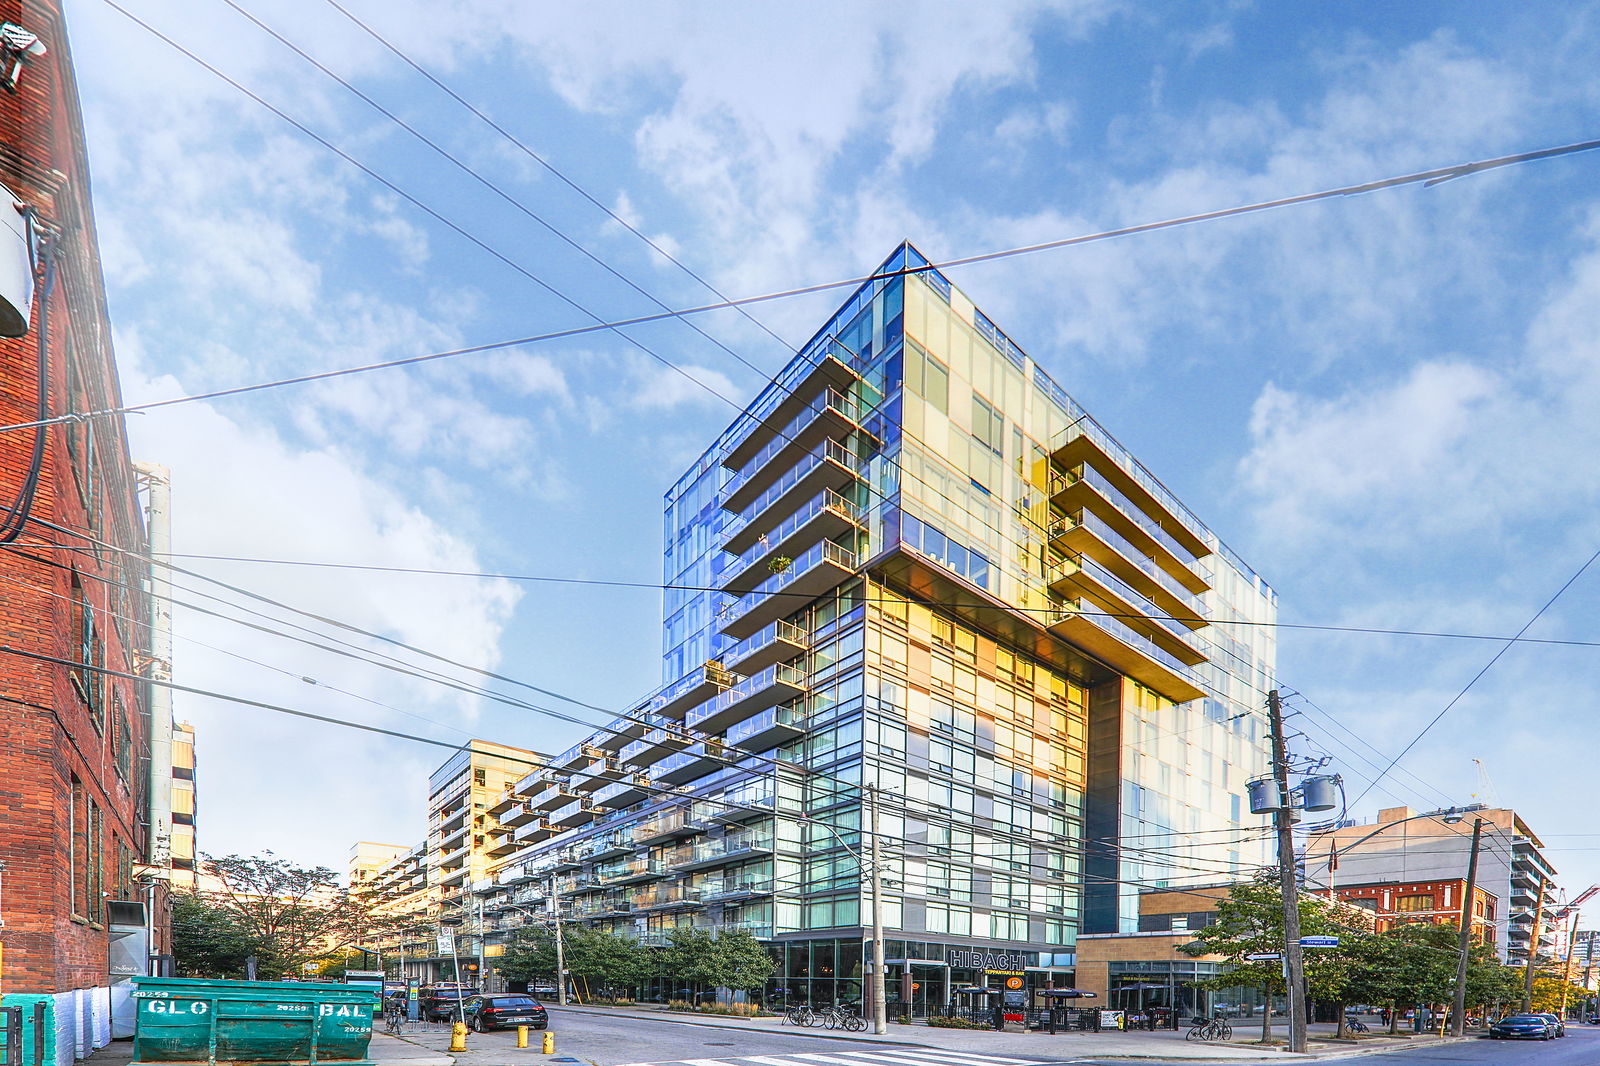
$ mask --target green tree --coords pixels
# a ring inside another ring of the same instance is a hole
[[[260,856],[205,857],[205,868],[216,888],[199,893],[205,902],[224,914],[257,945],[258,976],[264,979],[300,974],[306,965],[337,954],[343,946],[357,938],[372,919],[339,885],[337,873],[326,867],[302,867],[267,852]]]
[[[554,981],[556,969],[556,953],[553,933],[544,927],[524,927],[515,930],[505,947],[505,951],[496,961],[497,969],[509,980],[532,982],[547,978]]]
[[[215,906],[193,893],[179,892],[172,895],[172,948],[177,976],[188,977],[239,979],[246,977],[246,958],[260,953],[260,942],[238,923],[233,914],[225,909]]]
[[[1180,949],[1192,956],[1221,955],[1232,964],[1224,975],[1196,983],[1198,987],[1218,989],[1242,986],[1260,989],[1265,997],[1284,995],[1285,985],[1280,961],[1248,962],[1245,955],[1283,952],[1284,944],[1283,899],[1276,875],[1264,875],[1230,886],[1228,897],[1218,901],[1215,922],[1196,933],[1196,939]],[[1313,997],[1341,1000],[1350,977],[1349,960],[1341,950],[1320,949],[1306,952],[1306,976]],[[1298,898],[1302,936],[1351,934],[1350,926],[1361,919],[1321,896],[1302,895]],[[1261,1042],[1270,1042],[1271,1009],[1263,1010]]]
[[[719,986],[753,995],[763,988],[777,966],[767,948],[747,928],[724,929],[717,935],[715,943]]]
[[[606,931],[588,929],[580,926],[567,933],[564,947],[567,967],[573,976],[582,980],[586,989],[600,988],[605,995],[613,997],[624,991],[632,992],[654,969],[654,958],[634,940]]]
[[[690,926],[679,926],[668,931],[667,944],[660,954],[660,968],[666,975],[691,985],[708,985],[715,987],[720,974],[716,954],[715,938],[709,930]]]

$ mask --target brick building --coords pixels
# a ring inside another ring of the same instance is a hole
[[[1434,924],[1459,925],[1462,900],[1466,890],[1465,878],[1441,880],[1338,885],[1334,891],[1338,899],[1373,913],[1376,931],[1383,932],[1402,924],[1424,922]],[[1497,899],[1494,894],[1475,886],[1472,913],[1473,934],[1477,939],[1498,949],[1496,933]]]
[[[141,672],[149,665],[144,522],[121,418],[96,419],[0,431],[0,722],[0,861],[4,862],[1,990],[9,1007],[42,995],[54,1013],[54,1057],[63,1062],[110,1038],[113,973],[144,969],[146,931],[165,952],[164,898],[140,878],[148,847],[150,703]],[[36,285],[31,297],[16,282],[27,275],[27,245],[12,237],[11,302],[31,319],[11,323],[23,335],[0,340],[0,427],[38,420],[41,377],[49,416],[114,407],[120,402],[91,202],[82,124],[59,0],[0,1],[0,82],[18,74],[0,97],[0,184],[0,212],[13,235],[25,231],[12,198],[31,209]]]

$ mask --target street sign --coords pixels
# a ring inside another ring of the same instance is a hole
[[[439,932],[436,937],[436,944],[437,950],[440,955],[450,955],[454,954],[454,934],[447,932]]]
[[[1331,948],[1339,946],[1339,936],[1307,936],[1300,938],[1299,942],[1302,947],[1321,948]]]
[[[1281,952],[1262,952],[1243,955],[1245,961],[1259,962],[1260,961],[1279,961],[1283,958]]]

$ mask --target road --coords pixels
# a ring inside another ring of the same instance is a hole
[[[866,1039],[729,1030],[636,1017],[618,1018],[603,1014],[551,1009],[551,1027],[556,1035],[556,1053],[595,1066],[645,1066],[649,1063],[676,1066],[1035,1066],[1039,1059],[882,1044]],[[469,1054],[456,1057],[461,1066],[489,1066],[500,1063],[545,1063],[555,1061],[537,1053],[538,1032],[533,1034],[534,1049],[517,1051],[514,1030],[469,1035]],[[448,1034],[411,1037],[429,1046],[442,1048],[448,1041]]]
[[[1068,1047],[1044,1045],[1034,1054],[984,1051],[971,1047],[920,1047],[880,1043],[868,1038],[722,1029],[640,1017],[555,1009],[550,1022],[556,1038],[556,1057],[541,1055],[536,1032],[531,1049],[516,1050],[514,1031],[470,1035],[468,1054],[456,1056],[458,1066],[545,1066],[548,1062],[567,1066],[898,1066],[1126,1066],[1128,1059],[1088,1054],[1072,1055]],[[1549,1042],[1473,1041],[1387,1051],[1361,1060],[1376,1066],[1600,1066],[1600,1028],[1574,1026],[1566,1038]],[[1216,1054],[1223,1049],[1194,1047],[1183,1057],[1141,1059],[1147,1066],[1196,1066],[1195,1054]],[[935,1031],[895,1029],[894,1037],[938,1044],[941,1038]],[[417,1043],[442,1051],[449,1038],[447,1032],[412,1036]],[[1154,1050],[1147,1044],[1128,1051],[1147,1056]]]
[[[1600,1062],[1600,1029],[1574,1026],[1568,1029],[1568,1037],[1551,1041],[1504,1041],[1479,1038],[1471,1041],[1391,1051],[1358,1059],[1331,1060],[1346,1063],[1357,1061],[1373,1066],[1476,1066],[1481,1063],[1496,1066],[1597,1066]],[[1064,1060],[1085,1066],[1128,1066],[1128,1059],[1088,1058]],[[1144,1060],[1144,1066],[1197,1066],[1192,1060]]]

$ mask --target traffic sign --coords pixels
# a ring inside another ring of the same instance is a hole
[[[1339,946],[1339,936],[1307,936],[1300,938],[1299,944],[1303,947],[1330,948]]]
[[[1259,962],[1262,961],[1279,961],[1283,958],[1281,952],[1262,952],[1243,955],[1245,961]]]

